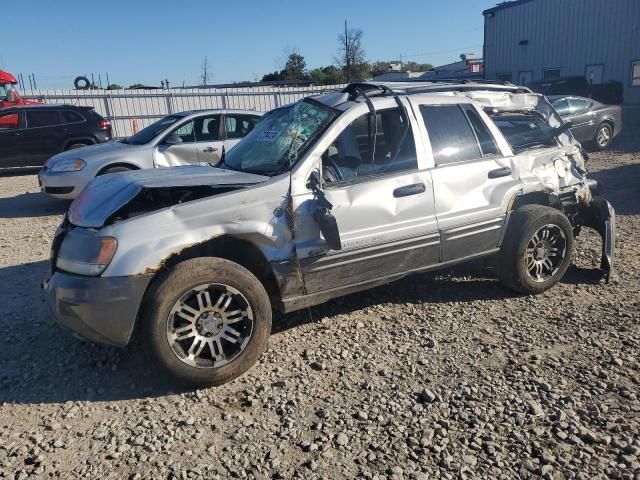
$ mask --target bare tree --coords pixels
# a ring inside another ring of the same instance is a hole
[[[349,82],[356,80],[362,80],[366,74],[366,69],[365,52],[362,43],[363,32],[359,29],[349,29],[345,19],[344,33],[337,37],[340,45],[338,57],[336,59],[337,63],[342,67],[346,81]]]
[[[200,77],[202,85],[204,86],[208,85],[209,80],[214,76],[210,73],[210,68],[208,64],[208,57],[206,56],[205,55],[203,63],[201,66],[201,72]]]

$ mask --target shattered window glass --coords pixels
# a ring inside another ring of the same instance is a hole
[[[236,146],[226,154],[223,167],[258,174],[273,175],[287,170],[293,166],[307,149],[337,114],[332,110],[318,103],[307,100],[303,100],[292,105],[272,111],[264,116],[247,136]]]
[[[556,139],[556,131],[538,113],[530,111],[521,111],[519,112],[503,112],[491,113],[491,118],[503,134],[515,152],[518,153],[528,149],[557,146]],[[549,108],[550,113],[557,114]]]

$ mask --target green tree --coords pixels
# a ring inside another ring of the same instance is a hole
[[[306,63],[304,57],[296,51],[289,54],[284,68],[282,72],[281,72],[285,80],[297,80],[304,79],[306,75]]]
[[[281,72],[277,71],[274,71],[274,72],[263,75],[262,79],[260,80],[263,82],[267,82],[280,81],[284,79]]]
[[[309,78],[317,85],[331,85],[340,84],[345,82],[343,71],[339,68],[333,65],[329,65],[329,66],[312,69],[309,73]]]
[[[107,90],[119,90],[124,88],[122,86],[118,84],[113,83],[107,86]]]

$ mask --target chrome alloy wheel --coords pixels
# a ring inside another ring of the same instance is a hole
[[[602,126],[598,131],[597,135],[597,139],[596,139],[599,146],[603,148],[607,146],[610,142],[611,136],[611,132],[609,127],[607,126]]]
[[[537,230],[527,245],[524,257],[525,269],[529,278],[535,282],[541,283],[546,281],[553,277],[560,268],[565,258],[567,250],[567,241],[564,232],[558,225],[548,224]]]
[[[198,286],[189,290],[176,301],[167,318],[166,336],[172,351],[181,361],[190,366],[201,368],[218,368],[230,362],[244,351],[251,337],[254,319],[252,310],[245,296],[236,289],[228,285],[211,283]]]

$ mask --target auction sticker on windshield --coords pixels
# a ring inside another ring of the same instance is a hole
[[[258,141],[269,142],[273,142],[278,138],[280,134],[280,130],[265,130],[258,135],[257,140]]]

